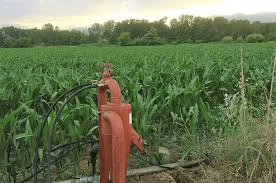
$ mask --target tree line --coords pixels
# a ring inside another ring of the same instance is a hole
[[[0,47],[31,47],[40,46],[63,45],[75,45],[87,43],[98,43],[102,45],[110,44],[131,45],[152,45],[168,43],[185,43],[189,42],[193,43],[210,42],[225,41],[225,42],[246,40],[249,42],[276,41],[276,23],[271,23],[251,22],[247,20],[229,20],[224,18],[224,17],[206,18],[198,16],[195,17],[190,15],[181,15],[180,17],[170,20],[169,25],[167,23],[167,18],[165,17],[159,20],[153,22],[143,19],[144,20],[133,19],[116,22],[113,19],[102,24],[96,23],[89,27],[87,32],[74,29],[70,31],[66,30],[59,30],[58,26],[54,27],[51,23],[46,24],[40,29],[36,28],[32,29],[24,29],[16,28],[12,26],[0,28]]]

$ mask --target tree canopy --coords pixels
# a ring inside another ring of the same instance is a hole
[[[92,24],[92,26],[88,28],[88,34],[87,32],[74,29],[69,31],[67,30],[62,30],[50,23],[45,24],[41,29],[36,28],[32,29],[22,29],[12,26],[0,28],[0,47],[29,47],[55,45],[75,45],[85,43],[95,43],[103,41],[107,44],[138,45],[150,45],[175,42],[177,43],[194,42],[209,42],[220,41],[227,37],[228,42],[232,38],[233,41],[240,40],[247,40],[248,35],[257,34],[263,36],[262,41],[276,41],[276,23],[249,22],[248,20],[228,20],[223,17],[216,17],[212,19],[197,16],[187,15],[182,15],[177,18],[170,20],[168,25],[168,19],[165,17],[153,22],[143,19],[142,20],[134,19],[125,20],[120,22],[115,22],[114,20],[110,20],[102,24],[96,23]]]

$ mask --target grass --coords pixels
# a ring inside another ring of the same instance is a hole
[[[272,104],[273,87],[275,64],[275,57],[272,57],[272,75],[269,96],[267,99],[267,118],[257,119],[253,117],[253,114],[248,111],[248,106],[247,99],[244,92],[246,88],[247,83],[244,82],[243,63],[243,58],[242,56],[243,50],[241,46],[241,75],[240,88],[241,102],[239,116],[239,120],[240,124],[238,129],[234,131],[216,144],[212,144],[212,147],[217,147],[213,154],[216,154],[217,163],[213,166],[201,167],[204,174],[199,182],[274,182],[275,180],[275,124],[270,121],[274,119],[271,115],[271,111],[275,111],[271,104]]]
[[[121,87],[123,100],[131,103],[133,111],[133,125],[136,130],[145,139],[149,141],[149,146],[159,146],[164,136],[171,139],[168,143],[177,144],[182,154],[183,159],[208,158],[232,161],[236,170],[245,168],[243,176],[252,181],[262,162],[266,171],[271,171],[270,160],[265,158],[269,157],[274,160],[269,154],[271,145],[264,147],[262,143],[271,123],[267,120],[268,104],[274,103],[274,89],[270,90],[274,76],[272,69],[271,58],[275,45],[267,43],[260,44],[243,44],[241,57],[241,44],[197,44],[167,45],[148,47],[100,47],[87,45],[83,47],[56,47],[17,49],[0,49],[0,86],[0,110],[0,150],[0,160],[11,166],[12,162],[7,160],[12,152],[21,174],[30,174],[30,171],[23,169],[32,161],[35,139],[41,119],[49,107],[50,103],[57,95],[74,86],[92,79],[100,79],[101,64],[105,62],[112,62],[115,76]],[[54,145],[67,143],[84,138],[97,123],[96,91],[89,91],[78,96],[65,109],[56,131]],[[44,139],[40,146],[41,160],[46,156],[48,127],[43,133]],[[48,120],[50,125],[54,117],[54,112]],[[76,151],[72,156],[77,159],[79,155]],[[161,161],[157,153],[156,157]],[[61,152],[56,152],[56,156]]]

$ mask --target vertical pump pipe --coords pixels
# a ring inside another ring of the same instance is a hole
[[[104,64],[105,68],[103,72],[103,77],[101,81],[103,86],[98,88],[98,101],[99,123],[100,157],[100,183],[108,183],[110,176],[113,183],[125,183],[127,170],[128,157],[130,150],[131,145],[135,145],[140,152],[144,152],[143,141],[133,128],[131,124],[130,118],[132,112],[130,104],[121,102],[121,93],[120,88],[118,84],[113,78],[113,74],[111,70],[111,64]],[[108,101],[108,92],[110,92],[110,101]]]

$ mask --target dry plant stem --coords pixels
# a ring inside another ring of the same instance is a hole
[[[255,169],[257,169],[257,167],[260,156],[261,153],[259,152],[257,157],[256,160],[255,164],[251,173],[250,178],[248,182],[249,183],[251,182],[253,174],[254,174]]]
[[[272,73],[271,86],[269,96],[268,106],[267,111],[268,111],[267,115],[267,119],[268,123],[270,120],[268,119],[271,119],[273,123],[274,121],[274,115],[272,115],[271,111],[272,105],[272,101],[273,85],[275,73],[275,68],[276,64],[275,60],[275,56],[273,57],[272,58],[273,69]],[[275,131],[273,126],[272,131],[272,138],[273,144],[276,144],[275,143]],[[275,157],[275,154],[273,153],[272,154],[272,158],[274,161]],[[274,153],[275,151],[275,145],[274,145],[273,146],[273,151]],[[267,131],[268,133],[268,128]]]
[[[273,65],[273,69],[271,83],[270,93],[269,97],[268,106],[268,110],[267,108],[268,114],[267,113],[268,120],[271,116],[271,114],[272,100],[273,85],[274,80],[275,66],[276,66],[275,57],[273,57],[272,61]]]
[[[209,178],[206,172],[201,164],[199,164],[201,168],[201,169],[203,172],[205,176]]]
[[[195,182],[189,175],[188,178],[191,182],[195,183]]]
[[[241,90],[241,94],[243,98],[245,97],[244,94],[244,80],[243,65],[243,53],[242,42],[241,44],[241,87],[240,85]]]
[[[240,110],[240,114],[239,114],[242,133],[243,134],[242,137],[243,143],[247,144],[246,143],[246,138],[248,134],[246,133],[247,115],[247,104],[245,94],[245,81],[244,76],[243,59],[243,45],[241,42],[241,49],[240,47],[241,56],[240,61],[241,73],[241,77],[239,85],[241,94],[241,101]]]
[[[203,172],[207,179],[208,180],[212,180],[212,176],[211,178],[212,174],[214,176],[220,177],[215,174],[217,173],[213,173],[212,170],[207,172],[204,167],[200,164],[199,164],[201,168],[202,172]],[[211,177],[210,175],[211,173]]]
[[[242,116],[241,120],[243,121],[241,121],[243,125],[244,125],[247,120],[246,117],[246,112],[247,104],[245,96],[245,82],[244,77],[243,62],[243,51],[242,42],[241,44],[241,61],[240,66],[241,64],[240,68],[241,66],[241,76],[240,87],[239,85],[241,92],[241,98],[242,106],[241,104],[242,110],[242,115],[241,118]]]
[[[244,153],[240,158],[240,166],[237,170],[237,176],[239,173],[238,172],[243,168],[244,164],[243,163],[243,159],[246,159],[247,155],[247,148],[244,152]]]

